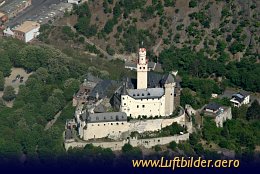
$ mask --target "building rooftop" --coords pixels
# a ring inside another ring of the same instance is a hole
[[[112,122],[123,121],[127,121],[127,117],[126,113],[122,112],[113,112],[99,113],[95,113],[91,114],[93,113],[84,112],[81,116],[81,118],[84,122],[84,120],[89,123],[93,123],[106,122]]]
[[[146,89],[128,89],[127,91],[128,95],[132,97],[133,98],[138,99],[142,99],[157,98],[162,97],[164,94],[164,89],[162,88],[148,88]]]
[[[221,106],[219,104],[212,102],[210,103],[203,109],[207,109],[215,111],[219,110]]]
[[[6,15],[5,13],[1,12],[0,13],[0,18],[1,18]]]
[[[172,81],[176,83],[176,87],[181,88],[180,81],[181,83],[181,79],[176,77],[172,77],[174,76],[170,74],[162,74],[154,72],[150,72],[150,70],[147,74],[147,78],[148,78],[147,84],[148,88],[156,88],[163,87],[164,83],[167,82],[172,82]],[[137,88],[137,79],[133,78],[129,79],[127,79],[127,83],[126,88],[129,89],[133,89]]]
[[[103,104],[99,104],[99,105],[95,107],[94,112],[97,113],[103,113],[107,111],[106,105],[105,107]]]
[[[73,130],[67,129],[65,131],[65,138],[66,140],[71,139],[73,138],[72,131]]]
[[[114,90],[113,88],[115,88],[119,86],[119,83],[115,82],[117,81],[109,80],[102,80],[104,81],[100,81],[93,89],[89,94],[90,97],[95,98],[98,96],[99,99],[103,98],[108,97],[113,94]]]
[[[175,81],[173,76],[171,74],[168,74],[164,75],[161,81],[162,85],[163,84],[175,83],[173,82]]]
[[[19,26],[13,29],[16,31],[19,31],[25,33],[26,33],[36,28],[40,27],[40,24],[36,22],[32,21],[26,21]]]
[[[148,72],[148,78],[147,76],[148,80],[148,87],[151,88],[161,87],[161,84],[160,83],[162,79],[163,75],[161,74],[160,74],[153,72]]]
[[[238,101],[240,103],[242,103],[244,100],[249,94],[250,93],[243,91],[241,91],[237,93],[232,95],[232,99]]]

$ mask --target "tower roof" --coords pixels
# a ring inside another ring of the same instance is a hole
[[[126,84],[126,82],[124,82],[122,89],[122,95],[127,95]]]
[[[164,75],[162,79],[162,84],[166,84],[173,83],[175,82],[174,77],[170,74],[166,74],[168,75]]]

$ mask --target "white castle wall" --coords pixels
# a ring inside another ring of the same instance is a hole
[[[156,145],[163,145],[168,144],[173,141],[174,141],[177,143],[179,143],[181,141],[185,141],[189,139],[189,133],[188,133],[181,135],[177,135],[173,136],[156,138],[143,139],[139,139],[133,138],[128,141],[128,140],[119,141],[111,142],[69,142],[65,142],[64,145],[66,150],[68,150],[70,148],[82,148],[86,146],[88,144],[92,144],[97,147],[108,148],[109,148],[114,151],[119,150],[121,150],[124,145],[128,143],[132,145],[134,147],[140,146],[144,146],[146,148],[151,148]]]
[[[135,99],[127,95],[122,95],[121,100],[122,100],[121,105],[121,112],[124,112],[128,115],[126,116],[130,116],[134,118],[138,118],[139,115],[142,116],[144,115],[148,117],[153,116],[165,116],[165,96],[159,97],[161,98],[147,99]]]
[[[123,131],[124,132],[125,132],[129,130],[129,123],[128,125],[127,121],[119,121],[117,122],[108,122],[92,123],[88,123],[84,129],[83,130],[83,139],[86,140],[97,138],[101,138],[105,137],[110,136],[118,137],[119,138]]]
[[[223,123],[227,120],[229,119],[230,121],[232,118],[231,107],[229,107],[225,109],[224,112],[216,116],[215,121],[217,127],[223,127]]]
[[[181,125],[187,127],[188,132],[191,132],[192,125],[185,121],[185,114],[183,111],[183,114],[177,117],[173,118],[161,119],[139,120],[132,120],[129,122],[126,121],[122,122],[110,122],[90,123],[86,124],[85,121],[80,121],[79,124],[79,135],[81,139],[87,140],[96,138],[113,137],[113,139],[119,139],[122,134],[122,133],[127,132],[136,132],[134,131],[141,133],[148,131],[156,131],[160,130],[165,127],[171,125],[176,122]]]
[[[134,120],[130,122],[129,129],[132,132],[136,131],[140,133],[142,133],[148,131],[156,131],[160,130],[165,127],[171,125],[175,122],[178,122],[176,123],[181,124],[185,122],[185,114],[182,114],[182,115],[175,118],[164,119],[160,119],[144,120]]]

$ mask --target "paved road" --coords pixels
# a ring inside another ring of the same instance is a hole
[[[21,23],[27,19],[33,16],[38,14],[39,12],[45,8],[49,8],[52,4],[59,4],[61,2],[66,2],[66,0],[32,0],[32,5],[30,6],[24,11],[19,14],[18,15],[18,16],[14,18],[9,21],[8,26],[12,27],[16,25]]]

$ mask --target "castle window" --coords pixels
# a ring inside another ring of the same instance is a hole
[[[143,108],[145,108],[145,105],[142,105]]]
[[[123,104],[126,105],[126,103]]]
[[[150,96],[150,93],[146,94],[149,96]]]
[[[142,96],[144,96],[144,93],[142,93]]]
[[[136,95],[139,96],[139,94]]]
[[[119,125],[119,123],[116,123],[116,125]]]
[[[145,69],[145,67],[142,68]]]
[[[124,123],[121,124],[124,125]]]
[[[140,68],[141,70],[141,67]]]
[[[122,99],[124,100],[124,96]]]
[[[139,105],[137,105],[137,108],[139,108]]]
[[[172,93],[171,94],[172,96]]]
[[[113,125],[113,123],[110,124]]]
[[[105,123],[104,126],[106,125]]]
[[[132,95],[135,96],[135,94]]]
[[[98,126],[100,126],[99,123]]]

